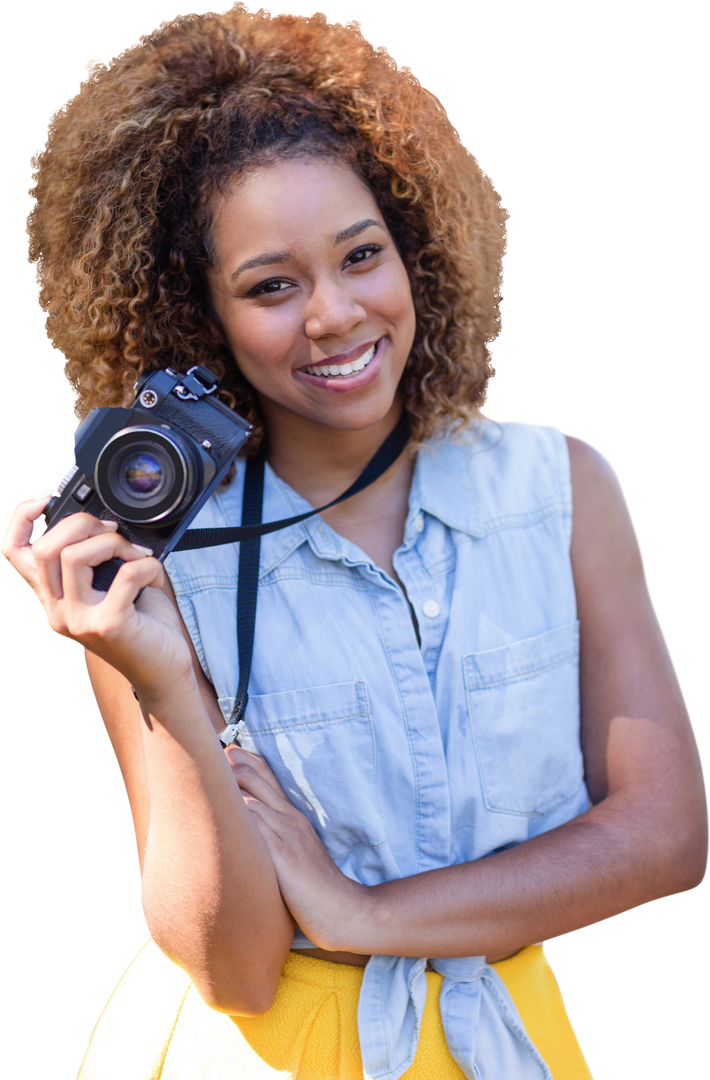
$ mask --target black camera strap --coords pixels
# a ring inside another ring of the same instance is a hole
[[[188,530],[175,547],[176,552],[240,542],[237,593],[237,637],[239,668],[239,681],[234,706],[229,723],[220,735],[220,743],[225,747],[235,743],[244,724],[254,643],[261,536],[303,521],[352,497],[376,481],[398,458],[406,446],[410,436],[410,426],[407,414],[403,412],[401,419],[353,484],[340,496],[323,506],[286,519],[262,524],[265,457],[263,451],[248,460],[245,472],[241,526]]]

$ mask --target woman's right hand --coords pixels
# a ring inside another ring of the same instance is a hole
[[[161,590],[165,580],[165,571],[159,561],[117,534],[115,522],[104,522],[83,512],[68,516],[31,545],[32,527],[47,503],[46,496],[21,503],[13,515],[1,551],[32,588],[45,609],[51,627],[60,634],[73,638],[121,672],[138,691],[150,695],[192,677],[192,662],[175,607]],[[107,594],[93,589],[93,567],[114,557],[125,560]]]

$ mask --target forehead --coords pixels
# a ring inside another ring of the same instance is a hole
[[[358,220],[367,217],[382,218],[369,187],[345,164],[328,158],[300,158],[277,162],[252,170],[223,195],[217,196],[214,206],[212,236],[216,257],[231,257],[246,248],[264,250],[277,246],[292,247],[308,242],[325,241]]]

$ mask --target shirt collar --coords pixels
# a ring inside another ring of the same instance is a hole
[[[471,464],[473,456],[490,450],[500,441],[501,429],[495,422],[484,420],[471,426],[458,436],[445,435],[431,440],[418,451],[405,533],[405,545],[413,530],[413,518],[422,511],[437,518],[448,527],[475,537],[484,536],[477,509]],[[318,557],[333,560],[351,556],[353,545],[341,538],[317,516],[262,537],[260,578],[268,574],[302,544],[307,543]],[[311,510],[310,504],[275,474],[267,463],[265,475],[263,521],[269,521],[290,517]]]
[[[473,537],[481,537],[486,535],[479,516],[474,473],[477,456],[493,449],[502,438],[502,428],[495,422],[482,418],[459,433],[447,434],[426,443],[418,453],[415,480],[417,497],[421,510],[437,518],[448,527]]]

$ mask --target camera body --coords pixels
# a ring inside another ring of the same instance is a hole
[[[103,408],[90,411],[75,432],[75,464],[44,511],[48,530],[68,515],[83,511],[100,519],[118,521],[120,533],[130,541],[151,549],[160,562],[171,552],[211,494],[222,481],[252,429],[249,424],[215,397],[219,379],[204,367],[196,366],[183,376],[170,369],[146,373],[135,383],[136,400],[132,408]],[[107,591],[123,561],[115,558],[94,568],[94,588]]]

